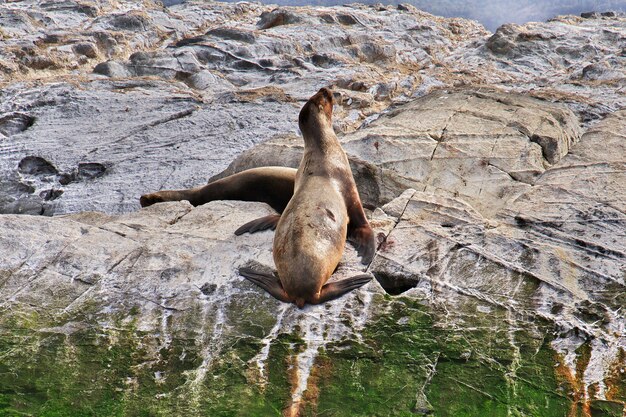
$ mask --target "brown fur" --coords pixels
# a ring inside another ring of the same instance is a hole
[[[292,196],[296,172],[294,168],[278,167],[261,167],[247,170],[212,182],[200,187],[184,190],[166,190],[140,196],[140,203],[143,208],[159,202],[187,200],[195,206],[216,200],[230,200],[259,201],[267,203],[279,213],[283,211]]]
[[[362,209],[347,157],[335,135],[332,126],[332,117],[333,95],[328,89],[323,88],[304,105],[299,116],[299,125],[304,137],[305,147],[303,158],[297,172],[293,196],[282,215],[278,223],[274,240],[273,253],[279,280],[289,299],[301,307],[306,303],[316,304],[322,300],[324,286],[336,268],[343,254],[347,233],[350,206],[357,205]]]

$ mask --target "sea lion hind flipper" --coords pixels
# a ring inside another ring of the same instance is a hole
[[[141,207],[147,207],[153,205],[153,204],[162,202],[167,201],[158,193],[152,193],[150,194],[145,194],[140,197],[140,203]]]
[[[236,230],[234,234],[238,236],[243,234],[247,232],[250,233],[254,233],[258,231],[269,230],[275,230],[277,224],[280,219],[280,215],[274,214],[255,219],[243,225]]]
[[[339,281],[326,284],[321,289],[319,297],[311,304],[319,304],[338,298],[347,293],[362,286],[371,281],[372,275],[362,274]]]
[[[347,239],[354,247],[357,251],[358,255],[362,257],[362,264],[366,265],[370,263],[372,260],[376,250],[376,244],[374,234],[370,226],[365,227],[361,227],[350,230]]]
[[[292,301],[283,288],[277,276],[271,274],[260,272],[248,267],[240,267],[238,273],[258,286],[266,290],[271,295],[277,299],[284,302],[292,302]]]

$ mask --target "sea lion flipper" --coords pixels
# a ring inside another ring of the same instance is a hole
[[[239,270],[239,274],[260,287],[264,289],[271,295],[277,299],[284,302],[290,302],[292,301],[283,288],[281,283],[277,276],[261,272],[255,270],[247,267],[241,267]]]
[[[362,257],[362,264],[368,265],[372,261],[376,248],[376,244],[373,231],[371,227],[368,225],[366,226],[360,227],[353,229],[349,232],[348,239],[357,251],[358,255]]]
[[[319,304],[338,298],[347,293],[362,286],[371,281],[372,275],[362,274],[339,281],[326,284],[321,289],[319,297],[311,304]]]
[[[156,193],[146,194],[141,196],[140,199],[140,203],[141,207],[147,207],[153,205],[153,204],[166,201],[158,192]]]
[[[262,217],[249,222],[243,225],[236,230],[234,234],[238,236],[243,234],[247,232],[252,233],[259,231],[268,230],[268,229],[275,230],[277,224],[280,219],[280,215],[276,214]]]

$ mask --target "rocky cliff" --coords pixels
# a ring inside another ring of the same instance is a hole
[[[252,3],[187,2],[167,8],[153,2],[70,0],[59,2],[32,0],[0,4],[0,212],[0,307],[0,415],[253,415],[622,416],[626,409],[626,140],[626,18],[612,13],[557,17],[548,22],[501,26],[493,35],[473,21],[435,17],[407,5],[279,8]],[[302,309],[280,303],[237,275],[237,267],[253,262],[272,269],[272,232],[233,236],[242,223],[272,212],[265,204],[218,200],[195,208],[185,201],[139,208],[139,195],[161,189],[186,188],[257,165],[297,166],[303,149],[296,125],[300,105],[321,86],[331,86],[336,95],[335,123],[380,245],[372,263],[365,268],[349,244],[334,280],[365,270],[377,279],[339,300]]]

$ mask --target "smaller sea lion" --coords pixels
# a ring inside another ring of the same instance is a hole
[[[270,166],[249,169],[214,181],[206,185],[186,190],[166,190],[142,195],[139,202],[143,208],[160,202],[188,200],[194,207],[215,200],[233,200],[265,202],[278,212],[282,212],[293,195],[294,183],[297,169],[285,167]]]

